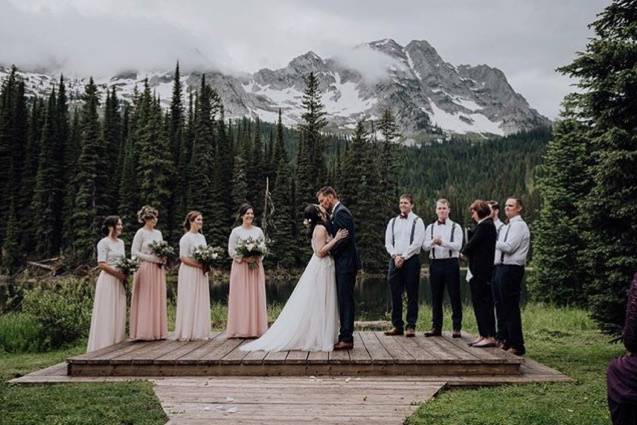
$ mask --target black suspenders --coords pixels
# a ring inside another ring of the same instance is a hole
[[[452,243],[454,242],[454,238],[455,230],[457,223],[454,223],[452,226],[450,241]],[[436,223],[434,221],[431,226],[431,237],[433,240],[434,236],[434,227]],[[431,248],[432,259],[436,259],[435,252],[435,248],[433,245]],[[452,251],[450,248],[449,253],[449,258],[453,257],[452,256]]]
[[[416,217],[413,222],[412,225],[410,236],[410,245],[412,244],[415,236],[415,230],[417,222],[420,218],[416,216]],[[395,246],[395,234],[394,230],[395,222],[397,217],[392,218],[392,226],[391,224],[392,234],[392,245]]]

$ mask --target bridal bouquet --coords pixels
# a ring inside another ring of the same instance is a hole
[[[217,247],[200,245],[194,249],[193,254],[193,258],[202,265],[206,272],[212,269],[214,265],[218,265],[221,261],[225,259],[225,251],[222,247]]]
[[[250,237],[246,240],[240,239],[237,244],[236,251],[237,255],[243,258],[256,257],[261,257],[267,255],[267,247],[264,239],[260,237],[256,239]],[[248,262],[249,268],[252,269],[257,269],[257,262]]]
[[[139,259],[135,257],[129,258],[122,256],[117,261],[115,265],[119,270],[119,271],[128,276],[136,272],[139,267],[140,263]]]
[[[166,258],[166,260],[175,257],[175,252],[174,248],[169,245],[167,241],[154,241],[149,244],[149,247],[155,256],[162,258]],[[160,267],[164,265],[160,264]]]

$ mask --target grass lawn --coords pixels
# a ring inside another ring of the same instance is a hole
[[[575,383],[538,384],[490,388],[450,390],[441,394],[431,402],[421,405],[414,415],[407,420],[408,424],[543,425],[597,425],[610,423],[605,396],[605,371],[609,360],[623,353],[623,347],[618,344],[608,344],[608,337],[601,335],[582,309],[561,309],[530,304],[524,311],[523,322],[527,344],[528,356],[557,369],[576,379]],[[83,343],[72,349],[34,354],[0,354],[0,421],[3,425],[58,424],[96,425],[151,424],[164,424],[167,420],[148,382],[94,384],[68,384],[24,386],[8,385],[7,380],[59,362],[69,356],[83,352],[86,347]],[[422,307],[417,330],[422,331],[430,327],[431,312],[428,307]],[[475,333],[475,320],[471,308],[464,310],[464,327],[469,332]],[[221,327],[224,314],[217,306],[211,314],[216,327]],[[275,317],[280,308],[273,308],[268,312]],[[450,316],[445,317],[445,327],[450,328]]]
[[[35,370],[61,362],[68,356],[82,353],[85,349],[85,343],[73,349],[33,354],[0,354],[0,422],[4,425],[128,425],[136,424],[145,425],[166,424],[167,418],[153,392],[151,384],[146,382],[83,384],[28,385],[28,386],[7,384],[8,380]]]

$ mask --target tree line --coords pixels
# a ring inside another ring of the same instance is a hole
[[[4,164],[0,194],[0,241],[3,269],[10,274],[20,269],[27,260],[64,255],[70,267],[93,263],[101,222],[106,215],[120,214],[126,227],[124,237],[130,240],[137,226],[136,211],[146,203],[160,210],[159,227],[170,242],[176,244],[182,233],[181,222],[186,212],[195,208],[205,215],[204,233],[210,244],[225,246],[231,228],[237,224],[236,211],[244,201],[253,204],[258,222],[268,235],[271,254],[266,261],[273,267],[291,268],[303,265],[311,253],[300,214],[307,203],[316,203],[315,191],[323,185],[333,185],[355,217],[364,270],[379,271],[385,269],[384,234],[386,223],[397,211],[397,195],[406,191],[415,194],[418,214],[433,221],[433,201],[438,197],[448,197],[454,206],[453,219],[469,225],[467,207],[476,197],[501,198],[514,192],[533,202],[533,173],[550,133],[544,130],[480,142],[455,137],[448,143],[407,147],[396,143],[400,135],[391,110],[385,110],[379,121],[359,121],[353,135],[329,134],[324,131],[327,122],[316,75],[310,73],[306,78],[302,119],[297,128],[284,128],[280,117],[276,125],[246,118],[229,120],[224,117],[223,101],[215,89],[208,85],[204,73],[196,90],[183,87],[177,63],[169,107],[165,111],[146,80],[135,92],[130,103],[119,98],[115,86],[101,92],[91,78],[80,100],[69,102],[63,76],[46,98],[28,97],[15,66],[0,88],[0,159]]]

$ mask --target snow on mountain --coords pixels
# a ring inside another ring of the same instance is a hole
[[[218,91],[224,103],[226,117],[258,116],[263,121],[276,122],[280,107],[285,126],[297,125],[301,118],[304,78],[311,71],[318,76],[320,89],[331,129],[353,129],[358,119],[378,119],[385,108],[391,108],[406,139],[441,128],[446,132],[464,134],[470,133],[504,135],[551,124],[549,120],[530,107],[527,101],[511,87],[502,71],[485,65],[472,66],[466,65],[455,66],[444,61],[428,42],[414,40],[403,47],[391,39],[383,39],[355,47],[350,57],[322,58],[312,51],[292,59],[286,67],[277,70],[263,69],[253,74],[237,76],[223,74],[217,71],[205,71],[206,81]],[[103,91],[114,85],[121,99],[131,101],[136,86],[140,90],[145,77],[165,108],[169,105],[173,84],[172,71],[146,73],[130,71],[108,78],[98,78],[95,82]],[[57,84],[60,74],[36,72],[21,72],[28,95],[44,94]],[[83,76],[65,77],[70,98],[78,100],[88,79]],[[201,72],[193,72],[180,77],[185,87],[195,89],[200,85]],[[0,67],[0,80],[8,73],[8,68]]]

